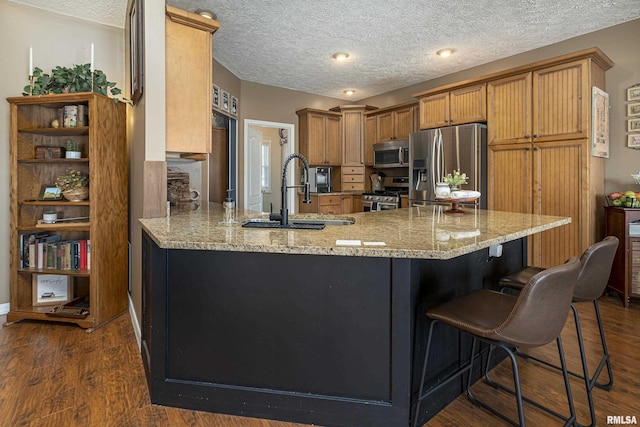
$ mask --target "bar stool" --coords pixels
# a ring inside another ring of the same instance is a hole
[[[568,312],[581,264],[577,257],[573,257],[564,264],[544,270],[531,278],[517,297],[490,290],[478,290],[428,310],[426,316],[432,320],[429,331],[413,424],[416,427],[419,418],[421,401],[440,389],[445,385],[462,374],[468,371],[466,388],[467,396],[472,402],[488,410],[497,416],[515,425],[525,426],[523,400],[535,404],[565,421],[565,426],[575,424],[576,417],[560,334],[566,322]],[[566,417],[540,405],[522,396],[517,363],[512,347],[532,348],[545,345],[556,339],[560,361],[562,368],[570,415]],[[511,359],[519,420],[519,424],[473,396],[470,390],[474,356],[478,340],[503,349]],[[471,336],[472,340],[470,361],[435,386],[424,392],[424,382],[428,369],[429,354],[434,328],[437,323],[443,323]]]
[[[600,242],[593,244],[581,256],[582,267],[578,277],[572,300],[571,308],[573,313],[583,370],[582,375],[569,371],[568,373],[584,381],[590,410],[591,422],[590,426],[595,425],[595,410],[592,395],[593,386],[609,391],[612,387],[614,381],[599,308],[598,299],[603,293],[607,285],[616,251],[619,243],[618,237],[608,236]],[[574,303],[593,301],[603,351],[603,355],[592,377],[589,375],[578,313]],[[503,278],[498,282],[502,289],[510,288],[521,290],[533,276],[544,270],[543,268],[530,266]],[[561,369],[558,366],[529,355],[522,353],[517,354],[556,369]],[[603,369],[606,365],[609,381],[604,384],[596,382]]]

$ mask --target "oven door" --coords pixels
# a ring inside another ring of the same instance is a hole
[[[392,202],[377,202],[377,210],[379,211],[386,210],[397,209],[398,207],[398,203]]]
[[[363,200],[362,202],[362,206],[363,212],[367,212],[378,211],[379,209],[378,202],[367,200],[368,201]]]

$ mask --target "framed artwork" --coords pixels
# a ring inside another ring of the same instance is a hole
[[[39,200],[44,201],[54,201],[61,200],[63,196],[61,190],[53,184],[49,185],[43,185],[39,196]]]
[[[627,116],[640,116],[640,102],[636,103],[632,103],[627,105]]]
[[[230,111],[231,115],[236,116],[237,116],[238,110],[238,99],[234,96],[232,96],[231,99],[231,109]]]
[[[212,86],[212,103],[214,107],[219,108],[220,108],[221,104],[220,103],[220,95],[221,97],[219,85],[218,86],[214,84]]]
[[[133,0],[130,8],[128,12],[129,25],[130,29],[129,37],[130,59],[130,87],[131,89],[130,98],[134,104],[141,98],[143,91],[143,1],[141,0]]]
[[[640,118],[636,118],[634,119],[628,119],[628,126],[627,131],[630,132],[640,132]]]
[[[628,139],[627,146],[630,148],[640,149],[640,134],[631,134],[633,135],[628,135]]]
[[[592,121],[593,125],[592,130],[592,156],[598,157],[609,158],[609,94],[594,86],[592,89]]]
[[[627,89],[627,101],[640,101],[640,85],[636,85]]]
[[[229,112],[230,108],[230,100],[229,93],[223,90],[221,92],[222,96],[221,97],[221,108],[224,112],[225,111]]]
[[[32,283],[33,306],[39,306],[56,305],[65,303],[72,299],[72,277],[64,275],[40,274],[33,274]]]

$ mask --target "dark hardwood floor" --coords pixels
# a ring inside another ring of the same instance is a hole
[[[90,334],[79,328],[58,323],[22,322],[0,328],[0,426],[172,426],[269,427],[302,427],[300,424],[223,415],[151,405],[141,360],[128,313]],[[595,388],[594,393],[597,425],[607,425],[607,416],[635,416],[640,423],[640,376],[638,372],[640,353],[640,305],[637,301],[625,310],[618,297],[601,298],[601,309],[614,371],[614,389],[608,392]],[[534,362],[519,360],[524,393],[556,408],[560,412],[567,413],[561,374]],[[507,424],[469,402],[462,395],[429,422],[427,426],[502,426]],[[599,340],[591,304],[579,304],[591,371],[600,356]],[[479,382],[474,387],[474,392],[515,418],[515,405],[511,397],[507,397]],[[570,369],[579,372],[580,366],[573,321],[570,317],[562,335]],[[572,389],[580,424],[589,424],[588,408],[582,382],[573,378]],[[559,421],[530,406],[525,407],[528,426],[562,425]],[[510,365],[504,362],[493,371],[495,379],[510,385]],[[557,361],[555,345],[535,349],[534,354]]]

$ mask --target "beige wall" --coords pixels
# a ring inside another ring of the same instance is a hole
[[[124,63],[124,29],[97,24],[20,5],[4,0],[0,0],[0,79],[0,200],[9,201],[9,108],[5,98],[13,96],[20,96],[24,87],[28,82],[29,46],[33,47],[33,64],[49,73],[56,65],[65,66],[90,62],[90,44],[95,43],[95,68],[104,71],[109,80],[117,83],[117,87],[125,90]],[[0,205],[0,304],[9,304],[9,207],[6,201]]]
[[[244,153],[243,146],[244,137],[243,132],[243,119],[249,119],[290,124],[295,124],[296,133],[295,138],[297,147],[298,118],[295,111],[305,108],[329,109],[339,105],[348,104],[344,100],[320,96],[304,92],[291,90],[242,80],[242,86],[240,104],[239,139],[238,149],[239,169],[238,196],[239,206],[243,206],[244,194],[244,180],[242,174]]]
[[[638,42],[640,38],[640,19],[629,22],[504,59],[457,73],[377,96],[361,100],[357,103],[376,105],[382,107],[397,104],[414,99],[412,95],[428,89],[476,77],[581,50],[593,47],[598,47],[615,62],[615,66],[606,72],[606,90],[610,96],[610,157],[606,162],[605,193],[630,189],[636,191],[640,189],[629,175],[640,171],[640,151],[627,148],[626,117],[626,88],[640,82],[640,54],[638,54]]]

